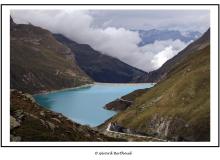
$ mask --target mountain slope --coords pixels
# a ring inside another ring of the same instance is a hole
[[[90,78],[80,69],[75,60],[75,58],[71,52],[71,50],[57,41],[50,32],[46,30],[39,27],[36,27],[30,24],[15,24],[11,18],[10,39],[10,61],[11,81],[10,87],[16,89],[24,91],[30,93],[37,93],[43,91],[53,90],[66,88],[70,87],[74,87],[80,85],[92,82]]]
[[[203,48],[209,45],[210,37],[210,29],[206,31],[203,36],[189,45],[179,53],[175,56],[166,62],[158,69],[154,71],[150,72],[144,77],[142,77],[143,80],[144,78],[146,82],[157,82],[161,80],[166,78],[166,75],[178,65],[181,61],[182,60],[186,58],[189,54],[193,54],[197,49],[202,48]]]
[[[54,34],[54,35],[58,41],[59,41],[70,48],[74,54],[77,62],[82,70],[90,76],[93,80],[97,82],[118,83],[139,82],[143,82],[141,78],[139,77],[144,77],[147,73],[126,64],[117,59],[100,53],[91,48],[89,45],[83,44],[79,44],[75,42],[70,40],[62,35],[58,34]]]
[[[209,29],[202,37],[190,45],[176,56],[169,61],[173,65],[167,74],[165,79],[162,80],[155,86],[139,96],[137,96],[133,104],[126,109],[115,116],[107,122],[116,122],[122,126],[152,135],[169,139],[169,140],[186,141],[210,141],[210,52]]]
[[[139,89],[132,92],[126,95],[121,97],[120,99],[117,99],[111,102],[106,104],[104,108],[109,110],[122,111],[126,109],[130,106],[131,106],[133,101],[135,101],[135,99],[145,93],[146,93],[147,89],[148,90],[150,89],[148,88],[144,89]],[[121,100],[122,99],[124,100]]]

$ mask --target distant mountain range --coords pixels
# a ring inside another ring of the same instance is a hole
[[[153,29],[149,30],[134,30],[132,31],[137,31],[139,33],[140,37],[142,40],[139,44],[139,46],[143,46],[150,43],[154,43],[156,41],[160,41],[172,39],[170,40],[176,40],[178,39],[184,42],[190,42],[190,41],[198,39],[201,35],[201,33],[197,31],[190,31],[183,33],[177,30],[164,30]]]
[[[188,55],[193,53],[193,51],[199,47],[205,46],[209,44],[210,38],[210,30],[208,30],[208,31],[204,33],[204,35],[194,42],[192,43],[175,56],[163,64],[159,69],[149,72],[145,78],[145,80],[143,81],[150,82],[157,82],[161,81],[161,80],[166,78],[169,72],[173,70],[179,64],[181,60],[187,57]]]

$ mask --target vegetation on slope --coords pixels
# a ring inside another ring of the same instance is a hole
[[[136,98],[134,103],[129,108],[122,112],[121,112],[108,121],[116,122],[124,127],[133,129],[153,135],[173,140],[182,141],[180,140],[189,141],[210,141],[210,53],[209,40],[206,33],[202,38],[195,42],[185,51],[189,52],[176,63],[174,68],[173,68],[167,73],[166,78],[142,95]]]
[[[37,93],[41,91],[55,90],[60,89],[78,86],[83,84],[92,83],[91,79],[79,68],[72,53],[70,49],[63,45],[58,42],[49,31],[29,24],[15,24],[11,18],[10,41],[10,60],[11,82],[10,87],[30,93]]]

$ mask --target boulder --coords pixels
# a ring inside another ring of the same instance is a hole
[[[57,123],[61,123],[61,121],[59,119],[55,118],[51,118],[51,120],[53,120],[57,122]]]
[[[47,121],[47,123],[50,129],[54,131],[54,130],[56,126],[52,123]]]
[[[24,118],[24,114],[23,110],[16,110],[15,112],[15,116],[19,121],[22,120],[23,116]]]
[[[43,111],[41,111],[40,114],[40,116],[44,117],[45,116],[45,112]]]
[[[27,93],[25,93],[24,96],[32,101],[32,103],[35,103],[36,102],[32,95],[31,95]]]
[[[15,136],[11,134],[10,137],[10,141],[16,142],[21,141],[21,137],[19,136]]]
[[[10,116],[10,129],[13,129],[20,126],[20,123],[12,116]]]

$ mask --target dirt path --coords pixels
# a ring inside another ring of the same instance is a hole
[[[133,103],[133,101],[126,100],[121,98],[117,99],[124,102]]]
[[[134,134],[125,133],[113,131],[110,130],[111,124],[112,123],[109,123],[106,129],[106,132],[112,133],[120,136],[121,137],[125,136],[129,136],[141,138],[153,140],[157,141],[166,142],[168,141],[163,139],[162,139],[150,136],[146,136]]]

